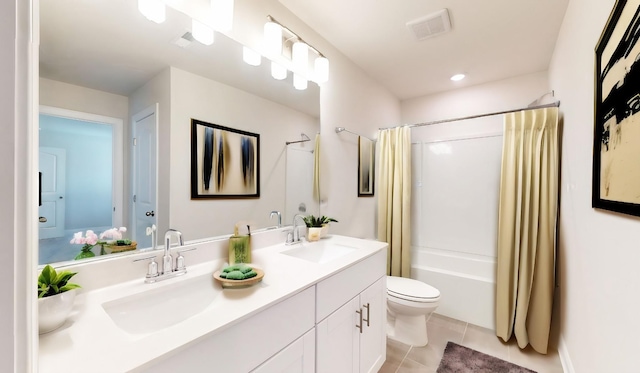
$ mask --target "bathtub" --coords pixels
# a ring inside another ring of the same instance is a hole
[[[435,312],[439,314],[487,328],[495,330],[495,284],[496,258],[467,253],[418,247],[412,247],[412,270],[411,277],[426,283],[437,288],[441,294],[440,306]]]

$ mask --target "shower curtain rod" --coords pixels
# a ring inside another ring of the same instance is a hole
[[[294,141],[287,141],[286,144],[287,145],[298,143],[311,141],[311,140],[306,134],[302,133],[301,132],[301,137],[303,137],[303,139],[302,140]]]
[[[556,101],[556,102],[548,104],[539,105],[516,109],[496,112],[474,115],[463,117],[440,120],[433,121],[414,124],[408,125],[397,126],[393,127],[380,128],[378,129],[382,130],[400,127],[419,127],[438,124],[451,122],[463,120],[474,119],[484,117],[504,114],[526,110],[531,110],[543,108],[556,107],[560,107],[560,101]]]

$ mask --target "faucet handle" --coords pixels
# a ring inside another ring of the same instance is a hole
[[[184,256],[181,254],[184,252],[192,251],[197,249],[198,248],[194,247],[191,248],[178,251],[178,256],[176,257],[176,261],[175,270],[177,271],[184,270],[186,269]]]
[[[150,256],[148,257],[136,259],[133,261],[136,262],[146,260],[151,260],[151,261],[148,266],[148,271],[146,275],[146,278],[152,278],[157,277],[159,276],[158,269],[158,264],[156,261],[156,257],[154,256]]]

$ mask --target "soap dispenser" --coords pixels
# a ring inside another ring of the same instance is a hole
[[[232,265],[238,263],[251,263],[251,252],[250,229],[249,225],[247,225],[247,235],[239,235],[239,224],[236,224],[234,228],[234,234],[230,237],[229,242],[229,264]]]

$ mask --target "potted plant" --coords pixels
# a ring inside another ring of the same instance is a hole
[[[325,216],[316,217],[313,215],[309,215],[303,218],[308,229],[307,236],[308,241],[318,241],[321,237],[325,237],[328,232],[328,224],[331,222],[338,222],[336,219]]]
[[[38,277],[38,298],[39,332],[40,334],[52,331],[60,327],[65,321],[72,309],[76,291],[75,290],[81,286],[68,282],[76,273],[68,271],[57,272],[52,266],[46,265]]]

